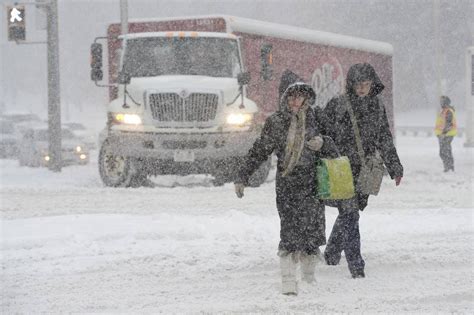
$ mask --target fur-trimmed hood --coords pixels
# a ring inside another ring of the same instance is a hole
[[[287,99],[289,94],[294,93],[292,92],[298,91],[299,93],[306,94],[307,96],[307,101],[310,108],[315,102],[316,98],[316,94],[311,86],[303,82],[296,82],[292,84],[291,84],[287,87],[280,100],[280,110],[287,112],[289,112],[288,103]]]

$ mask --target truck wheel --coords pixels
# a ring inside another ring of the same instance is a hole
[[[141,187],[147,187],[154,188],[155,186],[155,184],[149,179],[148,178],[147,174],[143,172],[137,172],[137,174],[133,175],[130,181],[129,186],[130,187],[136,188]]]
[[[222,186],[228,181],[226,177],[222,176],[216,176],[214,177],[216,178],[211,181],[212,185],[217,187]]]
[[[98,162],[99,166],[99,173],[102,180],[105,185],[109,187],[129,187],[133,177],[134,177],[134,171],[135,171],[132,159],[129,157],[117,155],[110,150],[110,144],[105,140],[100,149]]]
[[[258,187],[262,184],[264,183],[268,176],[271,166],[271,158],[268,159],[268,160],[263,163],[262,164],[259,168],[250,178],[248,183],[250,188],[251,187]]]
[[[213,161],[214,167],[215,167],[211,173],[214,178],[211,182],[212,182],[213,186],[222,186],[226,183],[233,181],[236,175],[236,171],[240,163],[240,158],[235,158],[237,159],[217,160]]]

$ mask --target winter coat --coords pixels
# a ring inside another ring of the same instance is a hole
[[[336,157],[337,153],[333,141],[328,137],[323,137],[324,143],[320,151],[315,152],[304,146],[299,162],[290,174],[284,177],[282,175],[287,136],[291,120],[291,113],[287,106],[286,94],[284,93],[281,100],[282,109],[267,118],[260,136],[255,142],[245,158],[244,162],[239,171],[236,183],[247,183],[249,178],[268,157],[274,152],[277,157],[276,194],[276,202],[281,224],[279,249],[290,252],[301,251],[311,254],[315,254],[319,246],[326,244],[324,209],[316,197],[316,163],[319,158],[327,156]],[[305,142],[321,133],[317,127],[319,119],[315,114],[314,110],[309,107],[306,114],[306,127]],[[314,91],[308,86],[314,95]]]
[[[356,64],[350,68],[346,81],[346,93],[329,101],[324,110],[329,123],[324,124],[328,127],[325,133],[334,140],[341,155],[348,156],[351,164],[354,181],[358,178],[361,166],[361,163],[356,144],[355,138],[349,113],[346,108],[345,99],[348,99],[355,115],[360,132],[363,149],[366,156],[373,155],[377,149],[383,160],[385,166],[391,178],[399,177],[403,176],[403,169],[394,144],[387,117],[383,103],[378,96],[382,91],[385,88],[372,66],[368,64]],[[369,95],[361,98],[356,95],[354,91],[354,86],[356,83],[365,80],[372,80],[373,82]],[[367,206],[368,196],[357,192],[357,196],[359,203],[359,209],[362,210]]]
[[[435,135],[438,136],[442,135],[452,137],[457,135],[457,121],[456,116],[455,109],[449,105],[444,105],[440,111],[437,116],[435,130]]]

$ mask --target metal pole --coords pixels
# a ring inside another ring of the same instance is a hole
[[[440,29],[439,25],[440,11],[440,1],[438,0],[434,0],[434,12],[435,36],[435,49],[436,63],[435,68],[436,66],[437,82],[437,97],[436,104],[439,105],[439,101],[442,94],[441,75],[441,58],[440,35]]]
[[[6,40],[4,41],[1,37],[0,48],[0,113],[2,113],[6,110],[5,105],[6,107],[7,91],[9,90],[7,86],[10,80],[7,81],[5,77],[6,69],[6,57],[7,49]],[[3,23],[3,19],[0,17],[0,31],[2,34],[6,34],[6,30],[4,30],[4,26],[8,23]]]
[[[49,154],[50,158],[49,163],[49,169],[54,172],[61,172],[61,122],[60,99],[59,61],[58,36],[58,15],[57,0],[51,0],[47,9],[47,37],[48,80],[48,117],[49,139]]]
[[[467,147],[474,148],[474,46],[466,48],[466,58],[465,62],[466,70],[466,92],[465,96],[466,98],[465,102],[466,114],[466,125],[465,123],[466,136],[464,146]]]
[[[120,8],[121,28],[121,34],[127,34],[128,32],[128,0],[120,0]]]

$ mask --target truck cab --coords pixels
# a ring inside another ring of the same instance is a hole
[[[108,186],[128,186],[144,180],[148,175],[207,173],[215,176],[215,184],[219,185],[232,180],[239,163],[257,137],[260,130],[253,119],[258,111],[257,105],[246,96],[245,86],[250,78],[244,73],[239,41],[235,35],[227,33],[199,32],[146,32],[120,36],[122,44],[118,78],[118,97],[110,102],[107,109],[108,118],[106,127],[101,134],[101,147],[99,159],[99,169],[102,180]],[[270,163],[266,163],[262,172],[254,181],[257,186],[264,181],[268,173]]]

